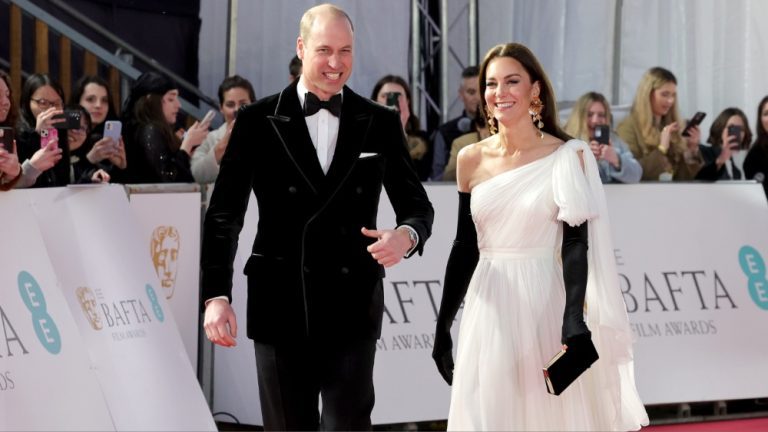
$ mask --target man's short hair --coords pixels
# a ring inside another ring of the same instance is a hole
[[[462,79],[478,77],[479,73],[479,67],[475,65],[471,65],[464,68],[461,75]]]
[[[218,89],[218,95],[221,106],[224,102],[224,93],[234,88],[243,88],[248,92],[251,102],[252,103],[256,101],[255,93],[253,88],[250,82],[246,79],[238,75],[234,75],[224,79],[220,85]]]
[[[310,30],[318,14],[322,10],[327,11],[333,18],[344,18],[349,22],[351,30],[354,32],[354,27],[351,19],[347,13],[342,9],[334,5],[327,3],[318,5],[307,10],[302,17],[300,23],[300,37],[306,42],[309,36]]]

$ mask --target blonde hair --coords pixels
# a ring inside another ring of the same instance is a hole
[[[308,41],[312,26],[314,23],[317,17],[323,14],[328,14],[333,18],[343,18],[348,21],[351,29],[354,33],[354,27],[351,19],[347,13],[342,9],[332,4],[327,3],[315,6],[307,10],[302,17],[300,21],[300,36],[305,43]]]
[[[604,107],[607,120],[609,125],[612,125],[612,114],[610,109],[610,105],[607,100],[602,94],[595,92],[588,92],[583,95],[577,100],[563,129],[568,134],[574,137],[588,142],[591,138],[588,134],[588,128],[587,124],[589,107],[596,102],[601,103]]]
[[[677,81],[673,73],[666,69],[659,67],[653,67],[646,72],[641,79],[629,114],[635,120],[643,140],[643,146],[656,148],[660,141],[660,132],[663,127],[674,122],[680,122],[680,117],[678,109],[678,98],[676,97],[672,107],[660,120],[658,124],[654,124],[654,116],[651,103],[651,99],[653,92],[669,82],[677,85]],[[681,151],[684,144],[682,136],[679,132],[672,134],[670,141],[670,148],[674,147]]]

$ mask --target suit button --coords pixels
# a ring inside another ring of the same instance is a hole
[[[289,193],[292,194],[296,194],[297,192],[297,188],[294,186],[290,186],[288,189]]]
[[[349,269],[346,267],[342,267],[340,270],[341,274],[346,275],[349,273]]]
[[[310,271],[309,267],[307,266],[303,266],[303,269],[304,273],[309,273]]]
[[[361,195],[363,192],[363,188],[359,186],[355,189],[355,192],[359,195]]]

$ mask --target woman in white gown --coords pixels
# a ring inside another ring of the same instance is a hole
[[[480,87],[491,127],[498,132],[462,150],[458,159],[459,217],[457,235],[448,263],[437,327],[433,356],[443,377],[452,385],[448,430],[636,430],[649,421],[635,388],[632,358],[631,334],[613,257],[603,189],[595,159],[585,142],[570,139],[558,126],[555,98],[549,80],[532,52],[518,43],[494,46],[487,54],[480,69]],[[590,337],[601,357],[558,397],[547,393],[541,368],[563,345],[589,344]],[[458,351],[454,370],[450,328],[463,299],[465,303],[459,332]]]

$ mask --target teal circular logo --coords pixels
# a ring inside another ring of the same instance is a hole
[[[768,280],[766,280],[766,269],[765,262],[759,252],[754,248],[750,246],[743,246],[739,251],[739,262],[742,270],[748,279],[748,288],[750,296],[754,303],[760,308],[764,310],[768,310]]]
[[[152,307],[153,312],[158,321],[163,322],[164,320],[164,314],[162,309],[159,303],[158,298],[155,291],[151,285],[147,283],[146,288],[146,292]]]
[[[18,275],[17,280],[20,294],[23,302],[32,315],[32,323],[36,334],[43,347],[51,354],[58,354],[61,350],[61,337],[57,327],[52,317],[48,314],[45,298],[42,290],[39,284],[31,274],[25,271],[21,271]]]

